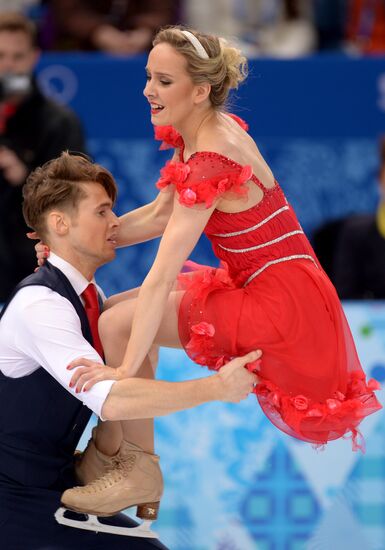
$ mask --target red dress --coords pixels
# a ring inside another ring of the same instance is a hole
[[[156,137],[163,140],[162,148],[172,145],[180,149],[180,161],[167,163],[156,186],[161,189],[173,183],[182,204],[188,207],[200,204],[210,206],[215,198],[224,194],[245,195],[247,191],[246,182],[252,181],[264,192],[263,201],[243,212],[227,213],[215,209],[204,231],[211,242],[215,254],[221,262],[220,269],[190,264],[191,272],[180,274],[179,281],[185,292],[179,308],[179,333],[184,349],[194,362],[216,370],[231,358],[262,348],[263,354],[259,367],[260,381],[254,390],[266,416],[279,428],[292,436],[319,445],[351,433],[355,450],[359,447],[357,426],[363,418],[381,408],[373,392],[380,385],[374,380],[366,381],[344,313],[334,287],[321,267],[292,209],[278,184],[267,190],[250,169],[216,152],[198,152],[183,163],[183,140],[172,127],[156,127]],[[245,123],[234,116],[246,130]]]

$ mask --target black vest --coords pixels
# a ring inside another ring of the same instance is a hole
[[[19,484],[27,486],[61,490],[74,484],[73,473],[73,453],[92,413],[82,402],[75,398],[41,367],[31,374],[20,378],[8,378],[0,372],[0,481]],[[26,286],[37,285],[49,287],[70,301],[80,318],[83,336],[92,344],[92,337],[84,307],[69,281],[62,272],[47,261],[45,266],[22,281],[16,288],[0,314],[0,321],[8,306],[17,292]]]

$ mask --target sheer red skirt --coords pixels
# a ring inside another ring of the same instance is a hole
[[[263,350],[263,357],[258,368],[260,381],[254,390],[264,413],[281,430],[297,438],[319,445],[346,435],[352,436],[354,449],[362,448],[357,427],[363,418],[381,408],[373,392],[379,385],[374,379],[367,382],[359,361],[351,333],[334,288],[322,270],[307,260],[297,260],[271,266],[245,287],[237,288],[225,269],[216,269],[189,263],[190,272],[180,274],[179,285],[185,292],[179,307],[179,334],[184,349],[193,361],[217,370],[230,359],[256,349]]]

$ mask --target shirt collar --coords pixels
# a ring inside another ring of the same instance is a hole
[[[49,258],[49,262],[56,267],[61,270],[68,279],[79,297],[91,282],[96,285],[94,277],[91,281],[87,280],[82,273],[81,273],[71,264],[51,251]]]

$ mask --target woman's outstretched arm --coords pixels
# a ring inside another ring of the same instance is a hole
[[[156,337],[165,309],[170,292],[176,279],[182,268],[184,263],[194,248],[216,206],[206,209],[188,208],[180,205],[176,199],[174,203],[174,208],[162,238],[156,258],[149,272],[142,285],[138,296],[131,334],[119,373],[125,377],[135,376]]]
[[[118,236],[118,247],[123,247],[147,241],[158,237],[162,235],[166,227],[173,208],[173,194],[172,190],[166,190],[159,193],[155,200],[141,207],[120,216],[120,224]]]

